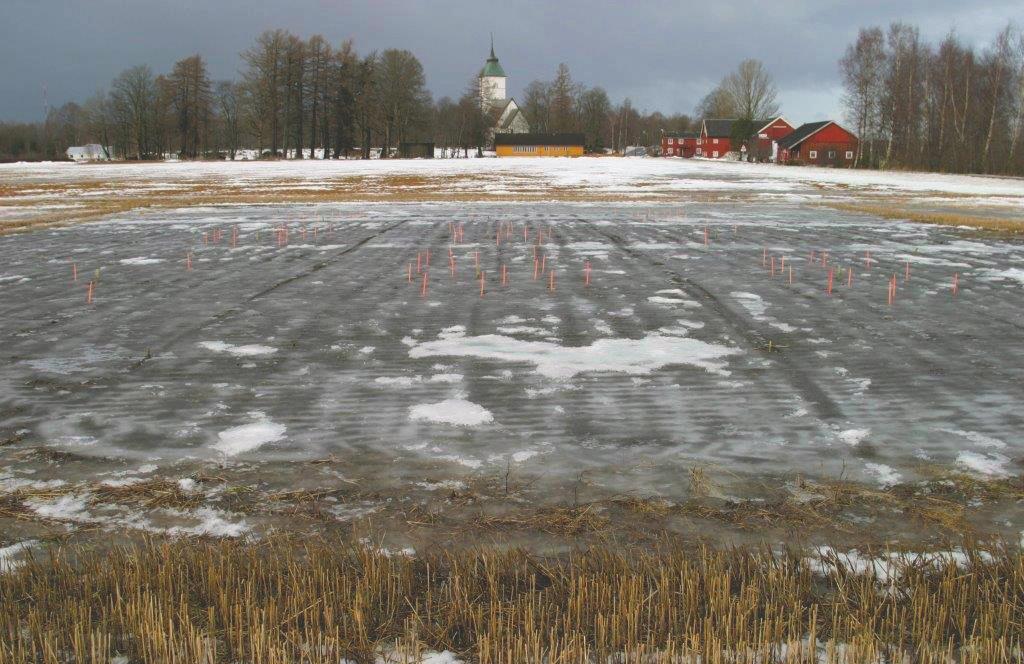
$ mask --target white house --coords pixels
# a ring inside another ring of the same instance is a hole
[[[109,160],[113,150],[106,148],[98,144],[87,144],[89,145],[69,147],[66,152],[68,158],[75,161],[105,161]]]

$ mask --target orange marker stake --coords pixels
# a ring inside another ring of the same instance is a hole
[[[905,281],[909,281],[910,277],[910,264],[909,259],[907,259],[905,265]]]
[[[556,279],[554,269],[549,274],[549,290],[553,292],[555,291],[555,283]]]
[[[852,267],[848,267],[847,270],[847,286],[852,288],[853,272]]]
[[[793,285],[793,270],[792,265],[790,265],[789,270],[789,285]]]
[[[954,274],[952,289],[952,295],[955,296],[958,294],[958,286],[959,276],[958,272]]]
[[[421,252],[417,252],[417,274],[423,273],[422,272],[422,259]]]
[[[534,261],[533,281],[538,279],[539,262],[537,258],[535,256]]]
[[[77,282],[77,267],[76,263],[72,263],[72,272],[73,282]]]
[[[407,265],[407,281],[411,284],[413,280],[412,279],[412,264],[410,261]]]
[[[826,293],[830,296],[832,292],[834,273],[834,269],[830,267],[828,274],[827,286]]]
[[[187,252],[186,257],[186,268],[187,272],[192,270],[192,263],[191,252]]]
[[[93,301],[94,287],[94,281],[89,281],[87,288],[87,294],[86,303],[90,305]]]
[[[762,266],[763,268],[767,267],[767,250],[765,247],[763,250]]]
[[[421,287],[421,296],[426,297],[428,290],[428,272],[423,272]]]
[[[708,229],[709,228],[705,227],[704,232],[704,242],[705,246],[708,246],[709,242],[709,234]]]
[[[456,264],[454,256],[451,256],[450,259],[449,263],[451,276],[454,278],[456,274]]]
[[[546,254],[542,256],[541,265],[541,272],[542,274],[546,272],[547,271],[546,264]]]
[[[484,297],[485,291],[485,273],[481,271],[480,276],[480,298]]]
[[[773,279],[774,278],[775,270],[775,257],[773,256],[771,257],[770,268],[770,275]]]
[[[870,251],[866,249],[865,256],[865,265],[866,269],[870,269],[870,264],[871,260],[870,255]]]

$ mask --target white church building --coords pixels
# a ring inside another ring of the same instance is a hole
[[[528,121],[513,98],[507,96],[507,77],[495,54],[492,40],[490,55],[479,75],[480,85],[481,104],[485,112],[491,120],[491,126],[488,138],[488,143],[493,142],[493,135],[499,133],[529,133],[530,129]]]

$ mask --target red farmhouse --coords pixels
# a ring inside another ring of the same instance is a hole
[[[832,121],[821,121],[802,125],[790,134],[778,141],[778,152],[777,159],[779,163],[827,166],[842,166],[853,167],[858,141],[857,136]]]
[[[661,147],[661,154],[664,156],[679,156],[689,158],[694,156],[696,152],[696,146],[698,133],[692,132],[681,132],[679,133],[670,133],[662,136]]]
[[[732,150],[740,151],[741,145],[732,146],[732,132],[737,119],[708,119],[702,121],[701,128],[696,147],[696,155],[711,158],[718,158],[726,156]],[[753,136],[745,143],[749,143],[748,150],[753,150],[760,154],[771,155],[771,142],[793,131],[792,127],[782,116],[772,119],[763,119],[751,121],[754,128]],[[764,149],[762,153],[762,140],[764,144]]]

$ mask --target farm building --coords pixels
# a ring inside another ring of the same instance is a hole
[[[858,143],[857,136],[831,120],[804,124],[778,141],[778,154],[776,159],[777,163],[853,167]]]
[[[748,143],[747,159],[760,162],[774,161],[777,153],[777,144],[780,139],[793,132],[795,128],[781,116],[755,130]]]
[[[698,136],[697,132],[679,132],[677,133],[669,133],[662,136],[661,145],[661,155],[668,156],[693,157],[696,153],[696,144]]]
[[[401,142],[399,145],[399,156],[403,158],[434,158],[435,146],[434,142]]]
[[[88,144],[83,146],[75,146],[67,148],[66,153],[67,158],[76,161],[108,161],[113,153],[109,148],[105,148],[98,144]]]
[[[740,119],[733,118],[727,119],[707,119],[702,121],[695,151],[696,155],[711,158],[721,158],[734,151],[738,152],[749,143],[751,147],[760,152],[761,146],[760,141],[767,141],[767,147],[770,151],[771,141],[793,130],[792,126],[782,117],[751,120],[752,136],[741,145],[732,146],[734,130]],[[755,142],[753,137],[758,137]]]
[[[580,133],[552,134],[526,133],[521,134],[517,133],[505,134],[500,133],[495,135],[494,140],[495,151],[498,157],[540,156],[565,157],[575,157],[584,155],[584,135]]]

